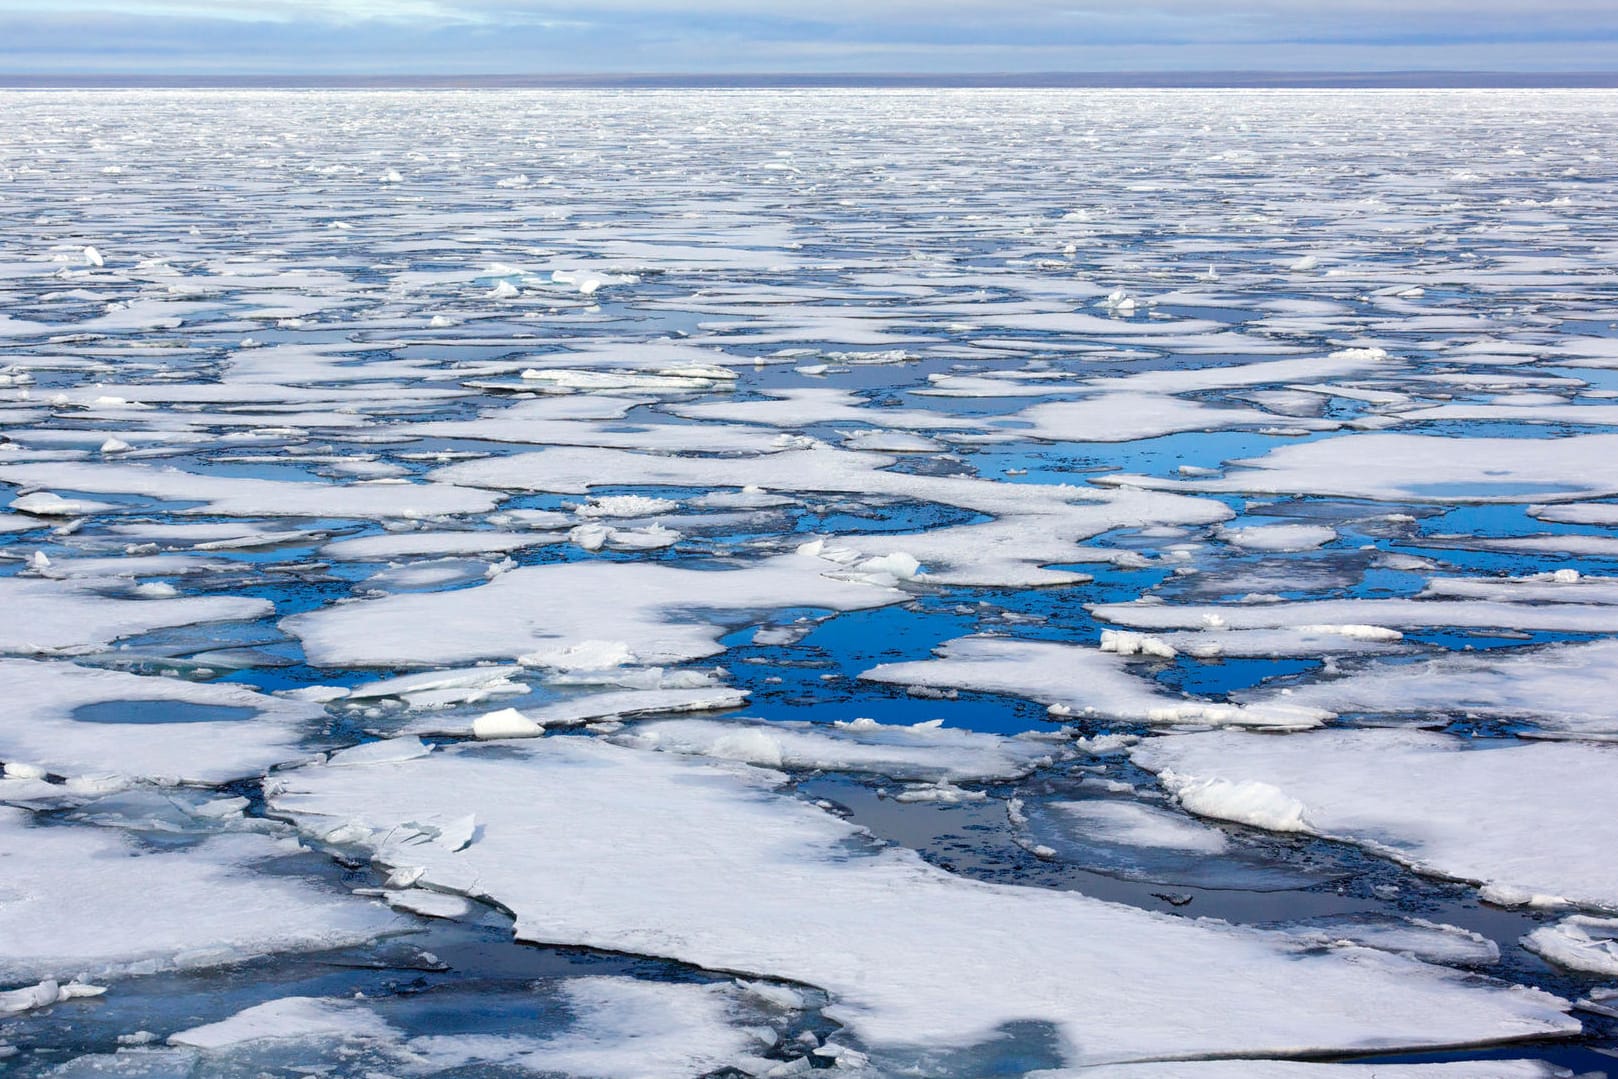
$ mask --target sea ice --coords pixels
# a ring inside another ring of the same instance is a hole
[[[1226,731],[1151,738],[1130,750],[1134,761],[1158,775],[1187,809],[1202,815],[1286,831],[1304,831],[1356,843],[1419,870],[1487,886],[1486,897],[1554,900],[1603,909],[1618,909],[1618,866],[1585,855],[1618,840],[1618,814],[1612,811],[1611,771],[1618,759],[1618,746],[1565,742],[1473,746],[1450,735],[1391,729],[1314,731],[1281,737]]]
[[[1322,709],[1296,708],[1283,701],[1256,706],[1228,704],[1172,695],[1148,679],[1130,671],[1131,665],[1116,647],[1110,651],[1075,644],[985,636],[949,640],[935,649],[936,659],[883,664],[864,672],[860,678],[911,686],[952,687],[1021,696],[1049,705],[1053,716],[1095,716],[1162,724],[1212,723],[1221,725],[1293,728],[1316,726],[1328,715]]]
[[[773,792],[780,773],[619,747],[584,738],[548,738],[527,742],[457,747],[413,760],[359,769],[308,768],[279,774],[267,789],[271,807],[316,839],[357,846],[389,869],[421,868],[420,884],[492,899],[515,912],[518,938],[670,957],[712,969],[742,971],[819,986],[834,995],[830,1014],[868,1048],[965,1047],[1014,1022],[1045,1021],[1060,1031],[1070,1064],[1195,1055],[1285,1055],[1518,1038],[1576,1029],[1553,997],[1531,990],[1462,984],[1432,967],[1361,948],[1299,954],[1279,935],[1157,915],[1060,891],[979,883],[947,874],[903,849],[873,847],[859,830],[803,802]],[[458,850],[408,839],[418,828],[470,812],[480,822],[474,840]],[[1206,1006],[1165,1011],[1161,1000],[1193,994]]]
[[[28,764],[65,776],[110,774],[172,782],[214,784],[261,773],[272,765],[309,756],[298,744],[310,722],[325,715],[321,708],[286,698],[263,695],[240,685],[199,683],[166,677],[149,677],[55,661],[0,660],[0,683],[6,686],[7,721],[0,728],[0,759],[9,765]]]
[[[144,851],[115,830],[92,827],[54,827],[32,824],[27,811],[0,806],[0,871],[6,884],[0,908],[0,938],[8,942],[0,959],[0,983],[76,977],[115,978],[159,971],[221,965],[279,951],[313,951],[366,942],[400,927],[397,919],[378,904],[327,891],[294,877],[274,875],[268,863],[290,852],[283,842],[253,834],[219,835],[180,850]]]
[[[862,582],[837,581],[829,575],[837,567],[813,556],[790,554],[731,569],[698,570],[647,563],[577,562],[515,569],[477,587],[446,592],[397,595],[299,614],[284,620],[283,626],[302,641],[309,661],[318,666],[369,667],[422,666],[487,659],[512,659],[541,650],[557,652],[593,640],[620,642],[618,662],[675,663],[716,654],[722,626],[690,619],[686,612],[711,612],[723,620],[746,621],[748,613],[773,608],[812,606],[844,611],[880,606],[905,598],[902,592]],[[616,598],[609,606],[597,601],[605,594]],[[542,655],[534,662],[550,664]]]

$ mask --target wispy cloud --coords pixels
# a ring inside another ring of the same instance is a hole
[[[0,71],[507,72],[814,70],[847,71],[1099,70],[1200,68],[1388,70],[1393,68],[1618,69],[1618,5],[1609,0],[1547,0],[1533,7],[1511,0],[1149,0],[1125,6],[1114,0],[885,0],[714,0],[0,0]]]

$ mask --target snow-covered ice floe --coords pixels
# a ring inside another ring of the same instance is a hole
[[[259,834],[221,834],[181,850],[144,850],[117,831],[94,827],[54,827],[31,823],[28,811],[0,806],[0,863],[6,884],[0,908],[0,935],[8,942],[0,961],[0,982],[15,983],[45,979],[101,978],[224,965],[279,951],[315,951],[369,941],[399,928],[396,918],[381,905],[266,872],[271,862],[298,850],[297,844]]]
[[[833,994],[833,1015],[863,1047],[897,1053],[923,1046],[969,1046],[1008,1024],[1040,1020],[1057,1030],[1071,1063],[1141,1059],[1164,1055],[1272,1055],[1499,1040],[1574,1029],[1555,997],[1519,988],[1465,986],[1434,967],[1360,948],[1305,955],[1285,936],[1151,914],[1070,893],[973,882],[931,867],[909,851],[875,845],[851,824],[774,790],[781,780],[773,770],[711,764],[578,738],[549,738],[505,747],[463,747],[360,769],[312,767],[279,774],[269,787],[270,806],[317,842],[366,852],[389,870],[414,873],[419,884],[490,899],[513,911],[518,938],[664,956],[705,967],[812,984]],[[1195,993],[1207,1003],[1193,1011],[1165,1013],[1161,998]],[[836,897],[805,909],[804,896]],[[987,964],[1003,977],[979,979]]]
[[[1361,844],[1420,870],[1479,883],[1485,897],[1504,903],[1567,903],[1618,910],[1618,865],[1583,853],[1618,841],[1611,773],[1618,760],[1618,746],[1564,742],[1475,747],[1454,736],[1402,730],[1314,731],[1280,738],[1229,731],[1150,739],[1130,750],[1134,761],[1151,770],[1184,807],[1200,815],[1268,829],[1319,834]]]
[[[1022,696],[1049,705],[1053,717],[1094,716],[1162,724],[1212,723],[1220,725],[1293,728],[1316,726],[1329,715],[1325,710],[1295,707],[1285,701],[1252,705],[1230,704],[1173,696],[1149,679],[1133,672],[1126,658],[1131,652],[1162,655],[1166,645],[1140,647],[1138,641],[1095,648],[1084,645],[983,636],[957,639],[940,645],[935,659],[881,665],[862,673],[861,678],[918,687],[955,687]]]

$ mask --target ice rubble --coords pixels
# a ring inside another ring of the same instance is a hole
[[[63,775],[113,775],[189,783],[214,784],[262,772],[271,765],[308,756],[298,743],[310,721],[325,715],[321,708],[293,700],[261,694],[239,685],[196,683],[168,677],[148,677],[54,661],[0,659],[0,684],[6,685],[6,723],[0,727],[0,760],[12,767],[25,764]],[[115,713],[118,705],[158,711],[160,721],[118,722]],[[92,722],[75,716],[77,710],[98,704],[114,708],[112,722]],[[186,712],[199,710],[214,718],[199,719]],[[243,712],[247,715],[215,715],[215,711]]]
[[[1485,897],[1501,902],[1563,902],[1604,909],[1618,909],[1618,866],[1586,854],[1618,842],[1618,814],[1613,811],[1612,769],[1618,762],[1618,746],[1567,742],[1510,744],[1475,748],[1453,736],[1405,730],[1320,730],[1278,738],[1228,730],[1148,739],[1130,750],[1134,761],[1154,772],[1187,809],[1205,816],[1286,831],[1304,831],[1360,844],[1421,871],[1483,884]]]
[[[1161,724],[1215,723],[1220,725],[1295,728],[1316,726],[1328,716],[1323,710],[1292,706],[1284,701],[1256,705],[1226,704],[1172,695],[1148,679],[1132,672],[1124,654],[1060,642],[978,636],[954,639],[937,647],[934,659],[880,665],[863,673],[860,678],[910,686],[963,688],[1025,697],[1049,705],[1052,716],[1095,716]]]
[[[92,827],[54,827],[31,824],[27,811],[0,806],[0,871],[5,881],[5,899],[0,904],[0,938],[8,942],[0,959],[0,983],[87,976],[102,978],[219,965],[278,951],[312,951],[365,942],[398,927],[395,917],[377,904],[322,890],[295,877],[277,876],[266,864],[298,848],[256,833],[216,835],[180,850],[142,851],[114,830]]]
[[[822,987],[835,997],[828,1013],[870,1047],[964,1046],[991,1036],[1004,1023],[1043,1019],[1060,1031],[1071,1063],[1097,1063],[1173,1055],[1292,1055],[1338,1049],[1450,1044],[1573,1030],[1556,999],[1532,990],[1463,986],[1433,967],[1367,950],[1298,953],[1281,937],[1213,922],[1191,922],[1092,900],[1074,893],[978,883],[936,870],[907,849],[864,847],[859,830],[805,803],[773,792],[779,773],[623,748],[584,738],[550,738],[501,746],[462,746],[406,761],[358,769],[308,768],[281,774],[266,788],[271,808],[317,840],[360,847],[389,869],[421,869],[420,884],[491,898],[515,912],[517,937],[677,958],[712,969],[767,975]],[[459,850],[407,838],[470,811],[478,822],[474,839]],[[1199,1009],[1164,1011],[1162,999],[1191,994],[1208,1003]]]
[[[46,979],[34,985],[7,991],[0,992],[0,1019],[5,1017],[71,1000],[103,995],[107,988],[78,981],[62,983],[52,979]]]

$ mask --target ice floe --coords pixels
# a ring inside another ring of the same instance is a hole
[[[1187,809],[1205,816],[1284,831],[1308,832],[1360,844],[1419,870],[1483,884],[1485,897],[1500,902],[1564,902],[1604,909],[1618,909],[1618,868],[1583,853],[1616,840],[1610,776],[1618,749],[1600,744],[1556,742],[1475,746],[1449,735],[1402,730],[1332,730],[1278,737],[1238,732],[1213,732],[1148,739],[1130,750],[1134,761],[1153,771]]]
[[[7,685],[7,722],[0,729],[0,760],[10,766],[26,764],[63,776],[117,774],[133,778],[213,784],[260,773],[273,764],[308,756],[299,743],[305,728],[325,712],[314,705],[258,693],[241,685],[187,682],[176,678],[140,676],[57,661],[0,660],[0,683]]]
[[[1063,892],[972,882],[931,867],[909,851],[869,846],[857,829],[807,804],[773,792],[779,773],[618,747],[583,738],[549,738],[501,747],[455,748],[412,760],[360,769],[308,768],[279,775],[268,788],[270,805],[316,840],[362,849],[389,869],[420,868],[419,883],[494,900],[515,912],[518,938],[642,953],[816,985],[835,998],[829,1011],[863,1047],[903,1055],[905,1047],[963,1047],[993,1036],[1002,1024],[1040,1020],[1059,1031],[1069,1063],[1098,1063],[1174,1055],[1280,1055],[1515,1038],[1574,1029],[1555,999],[1532,990],[1468,986],[1414,961],[1359,948],[1297,953],[1283,937],[1221,924],[1164,917]],[[409,837],[470,811],[479,822],[472,841],[458,849]],[[1162,999],[1194,991],[1207,1007],[1165,1013]],[[838,901],[804,906],[804,896],[836,896]],[[992,980],[970,976],[988,965],[1002,974]]]
[[[252,834],[220,835],[177,851],[143,851],[114,830],[90,827],[55,827],[33,824],[24,810],[0,806],[0,867],[4,870],[5,898],[0,904],[0,933],[8,943],[0,962],[0,979],[11,982],[41,979],[67,980],[81,974],[99,978],[222,965],[277,951],[321,950],[367,941],[397,928],[396,918],[379,905],[322,889],[295,877],[267,872],[270,862],[289,853],[285,841]]]
[[[1164,724],[1212,723],[1221,725],[1293,728],[1316,726],[1328,716],[1324,710],[1292,706],[1284,701],[1254,705],[1230,704],[1171,695],[1149,679],[1131,671],[1126,655],[1116,646],[1111,650],[1058,642],[983,636],[954,639],[939,646],[934,659],[880,665],[861,674],[864,679],[920,687],[953,687],[1022,696],[1049,705],[1053,717],[1090,716]]]

